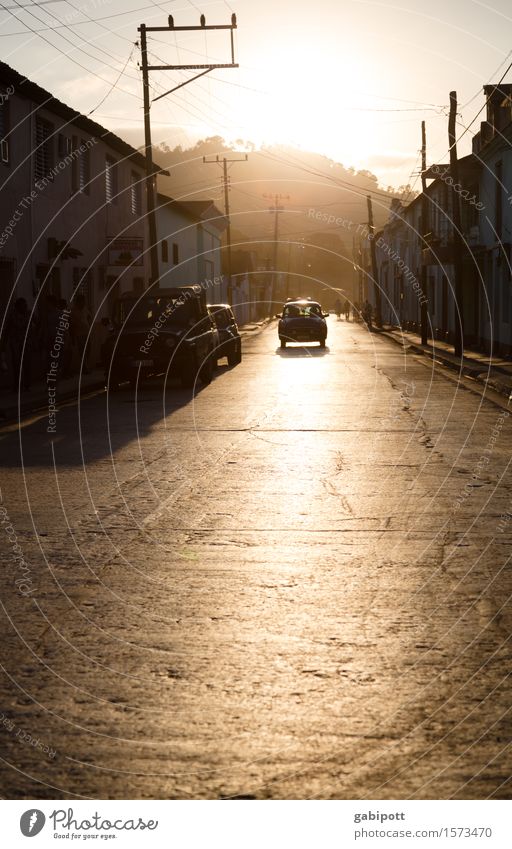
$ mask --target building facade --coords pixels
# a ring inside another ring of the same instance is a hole
[[[144,290],[149,272],[145,187],[145,159],[140,153],[114,134],[64,104],[4,64],[0,63],[0,182],[2,201],[0,208],[0,308],[3,316],[16,297],[24,297],[31,308],[43,308],[45,295],[50,294],[68,302],[78,288],[85,295],[91,316],[96,319],[107,313],[111,302],[119,292]]]
[[[157,217],[157,230],[159,246],[159,264],[160,282],[162,286],[171,286],[198,283],[205,285],[207,293],[207,300],[212,303],[226,300],[227,292],[227,278],[222,272],[221,236],[227,225],[226,218],[211,200],[197,201],[179,201],[162,194],[158,194]]]
[[[458,160],[458,182],[453,181],[449,164],[431,166],[425,173],[428,182],[426,192],[428,221],[423,229],[422,214],[423,196],[419,195],[406,205],[395,200],[391,206],[389,219],[382,231],[376,234],[377,281],[381,291],[383,323],[416,331],[420,330],[422,302],[427,304],[428,337],[454,343],[457,325],[462,319],[465,346],[503,355],[512,355],[512,273],[511,256],[512,232],[512,85],[484,86],[487,115],[473,141],[471,154]],[[460,206],[462,304],[456,299],[455,288],[453,204],[455,196]],[[367,231],[359,250],[365,295],[375,305],[369,240],[371,236]],[[425,281],[421,275],[425,267]]]

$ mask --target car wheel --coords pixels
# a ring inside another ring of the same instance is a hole
[[[214,368],[214,361],[211,355],[209,355],[206,360],[200,372],[200,376],[201,382],[205,385],[210,384],[213,378]]]
[[[283,338],[282,340],[281,338],[280,343],[281,348],[286,348],[286,342]]]
[[[325,349],[326,345],[326,340],[324,339],[320,340],[319,341],[320,347],[324,349]]]
[[[193,388],[196,378],[197,371],[196,364],[195,355],[192,355],[189,362],[184,365],[180,376],[180,380],[182,388]]]
[[[242,358],[241,346],[242,345],[238,344],[234,346],[229,352],[227,357],[229,366],[235,366],[240,363]]]

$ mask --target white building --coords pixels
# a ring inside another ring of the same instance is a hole
[[[162,194],[158,194],[157,217],[157,230],[159,246],[159,278],[162,286],[169,286],[196,283],[203,284],[206,289],[208,302],[213,303],[225,301],[227,296],[227,278],[222,275],[221,258],[221,236],[227,225],[225,217],[211,200],[179,201]]]

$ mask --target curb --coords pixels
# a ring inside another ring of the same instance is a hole
[[[409,348],[422,355],[458,373],[476,380],[483,386],[491,388],[499,394],[509,398],[512,393],[512,378],[507,373],[496,367],[491,368],[489,374],[481,369],[481,364],[464,357],[462,364],[455,362],[449,357],[443,356],[443,351],[427,349],[422,345],[401,337],[391,331],[383,331],[377,330],[376,332],[392,341],[405,349]],[[509,378],[510,385],[498,378],[500,374]]]
[[[10,424],[21,421],[22,418],[40,413],[47,410],[47,398],[42,396],[15,406],[0,407],[0,426]],[[70,400],[77,399],[79,396],[86,395],[91,392],[104,388],[105,382],[103,377],[86,385],[81,384],[79,393],[77,387],[64,391],[59,397],[58,403],[64,403]]]
[[[47,409],[47,400],[45,395],[15,406],[0,407],[0,426],[7,425],[18,422],[23,418],[43,412]],[[102,375],[102,377],[86,385],[82,383],[80,387],[80,393],[77,392],[78,387],[68,390],[59,395],[59,403],[64,403],[73,400],[77,400],[79,396],[86,395],[90,392],[96,391],[105,387],[105,381]],[[274,319],[265,319],[259,322],[254,322],[251,328],[246,330],[242,327],[240,331],[241,339],[254,337],[264,330]]]

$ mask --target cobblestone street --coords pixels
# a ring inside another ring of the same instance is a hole
[[[45,414],[0,430],[3,505],[1,793],[4,798],[374,798],[510,798],[512,579],[509,560],[512,535],[512,430],[506,402],[483,398],[477,389],[384,338],[330,315],[327,348],[279,348],[275,324],[244,343],[243,362],[235,368],[220,367],[211,385],[193,394],[159,380],[109,395],[99,391],[58,411],[56,434],[48,435]],[[22,573],[13,556],[12,545],[19,544],[29,570]]]

